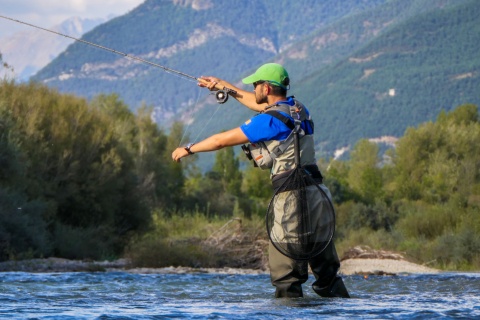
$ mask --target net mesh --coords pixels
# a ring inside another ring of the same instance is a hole
[[[329,190],[322,184],[312,178],[302,167],[298,165],[276,190],[270,202],[266,216],[266,227],[272,244],[283,254],[295,260],[308,260],[321,253],[328,245],[332,239],[335,228],[335,214]]]

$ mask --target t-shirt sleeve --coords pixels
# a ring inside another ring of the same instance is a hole
[[[270,115],[266,114],[260,114],[246,121],[240,128],[247,137],[251,143],[255,143],[263,141],[278,140],[284,140],[287,138],[291,131],[282,121]]]

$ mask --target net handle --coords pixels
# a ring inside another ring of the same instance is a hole
[[[294,147],[295,163],[296,167],[299,167],[301,163],[300,158],[300,143],[299,132],[298,127],[300,126],[295,126],[294,133]]]

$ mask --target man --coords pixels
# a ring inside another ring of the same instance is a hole
[[[308,262],[316,279],[312,286],[316,293],[324,297],[350,297],[342,279],[337,274],[340,264],[333,242],[331,242],[323,252],[308,261],[300,261],[289,258],[278,251],[270,241],[269,250],[269,261],[272,284],[276,287],[275,297],[303,297],[302,284],[308,280]],[[254,88],[253,93],[240,89],[225,81],[214,77],[202,77],[197,85],[213,90],[228,88],[235,90],[231,95],[242,104],[255,111],[262,112],[268,109],[284,106],[294,106],[298,101],[287,95],[290,80],[287,72],[280,64],[268,63],[257,69],[255,73],[242,80],[244,84],[253,84]],[[172,154],[173,161],[178,161],[182,158],[194,153],[213,151],[226,147],[244,144],[264,142],[268,146],[277,145],[288,137],[292,130],[284,121],[267,113],[261,113],[245,122],[242,126],[222,133],[216,134],[200,142],[176,149]],[[306,121],[302,121],[302,127],[306,134],[300,141],[301,164],[316,167],[313,139],[313,126]],[[274,159],[271,168],[271,179],[295,167],[293,144],[291,144],[284,153]],[[290,113],[280,112],[285,117],[292,119]],[[304,109],[308,115],[308,110]]]

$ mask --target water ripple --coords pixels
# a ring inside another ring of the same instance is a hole
[[[274,299],[269,275],[182,274],[133,274],[121,272],[97,273],[45,273],[41,274],[13,272],[0,274],[0,318],[19,319],[210,319],[326,319],[358,318],[367,319],[447,319],[480,317],[480,274],[452,273],[429,275],[371,276],[366,278],[359,276],[349,276],[344,279],[353,299],[324,299],[317,296],[309,287],[313,278],[304,286],[305,297],[300,299]]]

